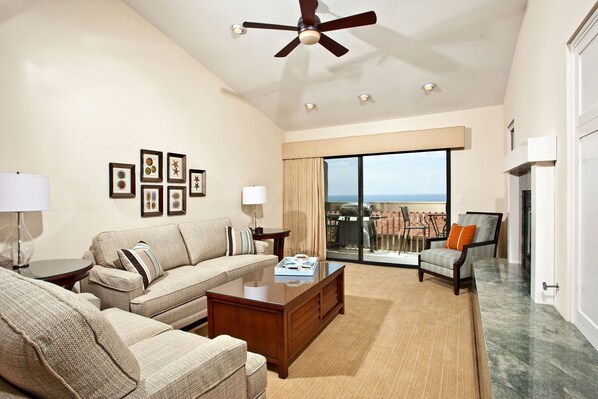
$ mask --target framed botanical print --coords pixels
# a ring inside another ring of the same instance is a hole
[[[115,163],[109,163],[109,194],[110,198],[133,198],[136,196],[135,175],[135,165],[131,164]]]
[[[182,215],[186,214],[186,186],[168,186],[167,191],[167,213],[169,216],[176,215]]]
[[[186,183],[186,155],[168,152],[167,155],[167,183]]]
[[[162,169],[162,152],[142,149],[140,152],[140,168],[141,182],[162,182],[163,178]]]
[[[159,185],[141,185],[141,216],[144,217],[161,216],[163,213],[163,186]]]
[[[206,171],[197,169],[189,169],[189,197],[199,197],[206,196]]]

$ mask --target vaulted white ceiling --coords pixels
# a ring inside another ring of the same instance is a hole
[[[300,13],[298,0],[123,0],[234,90],[223,90],[228,95],[239,95],[259,109],[279,126],[287,131],[405,117],[502,104],[516,42],[527,0],[320,0],[317,14],[323,22],[372,10],[376,12],[379,21],[374,25],[329,32],[329,36],[350,50],[339,59],[319,45],[301,45],[285,58],[273,58],[275,54],[297,36],[291,31],[250,29],[242,36],[231,33],[230,26],[245,21],[262,22],[296,26]],[[424,92],[421,87],[424,82],[435,82],[438,88],[431,92]],[[315,110],[307,111],[303,105],[308,102],[318,104]],[[372,98],[366,102],[360,101],[359,94],[369,94]]]

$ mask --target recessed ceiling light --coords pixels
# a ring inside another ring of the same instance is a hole
[[[234,34],[241,35],[245,33],[246,32],[245,28],[241,25],[237,24],[233,24],[230,28]]]
[[[361,94],[359,97],[360,100],[364,102],[366,102],[370,99],[370,95],[366,94]]]
[[[423,90],[427,91],[431,91],[436,87],[436,83],[429,82],[422,85]]]
[[[306,110],[310,111],[316,109],[317,105],[313,103],[307,103],[303,106],[305,106]]]

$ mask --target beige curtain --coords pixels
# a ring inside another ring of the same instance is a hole
[[[283,220],[284,227],[291,230],[290,236],[287,240],[285,247],[285,256],[291,256],[301,252],[325,260],[326,254],[324,197],[325,199],[324,176],[324,165],[323,158],[306,158],[302,159],[284,160]]]

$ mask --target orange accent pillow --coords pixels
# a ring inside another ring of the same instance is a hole
[[[445,244],[445,248],[461,251],[463,250],[463,246],[467,244],[472,243],[475,233],[476,225],[462,226],[454,223],[452,224],[448,238]]]

